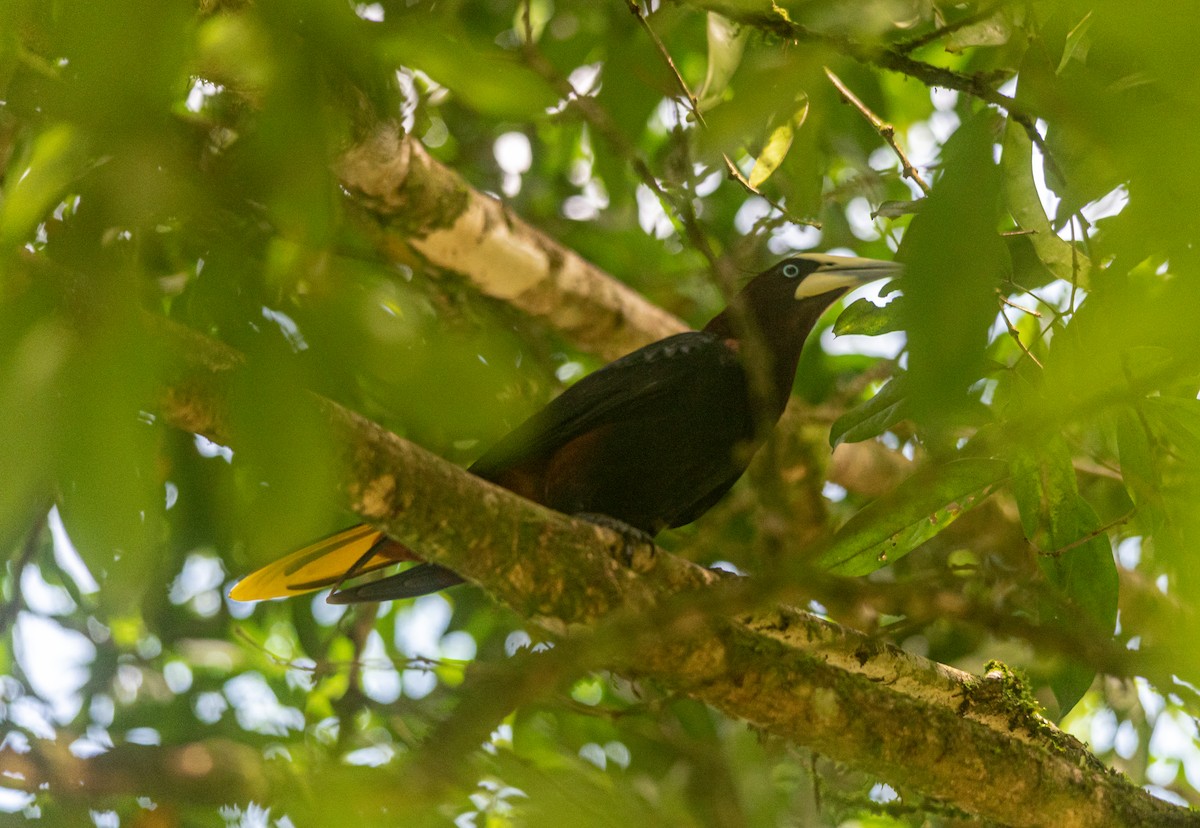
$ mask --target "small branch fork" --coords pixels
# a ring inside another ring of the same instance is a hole
[[[904,42],[896,44],[893,48],[896,52],[906,55],[924,46],[942,39],[961,29],[982,21],[987,20],[1007,4],[1008,0],[999,0],[982,6],[976,11],[932,31]]]
[[[690,196],[680,199],[675,198],[663,188],[644,159],[603,108],[587,95],[577,94],[570,84],[537,49],[533,42],[529,0],[525,0],[522,17],[525,34],[523,46],[524,56],[530,66],[557,89],[564,99],[570,101],[586,122],[610,144],[617,153],[626,158],[639,178],[654,194],[669,216],[673,214],[683,234],[707,260],[715,274],[722,275],[721,263],[691,207]],[[651,34],[659,50],[667,61],[691,109],[699,116],[696,98],[690,91],[660,40],[652,31],[636,5],[636,0],[627,0],[630,10]]]
[[[626,0],[629,9],[650,37],[666,64],[672,72],[683,97],[689,102],[689,111],[694,115],[701,126],[707,128],[707,124],[699,107],[697,98],[683,78],[664,43],[651,26],[636,0]],[[727,154],[721,153],[729,178],[739,184],[746,192],[764,199],[769,205],[795,224],[818,227],[822,224],[816,220],[793,216],[780,203],[766,195],[750,183]]]
[[[845,102],[857,109],[876,130],[893,151],[901,162],[903,175],[916,183],[925,195],[929,194],[930,188],[897,142],[893,125],[880,118],[859,98],[847,86],[830,68],[824,67],[825,73]]]
[[[690,103],[689,109],[702,126],[707,126],[698,104],[698,99],[691,91],[678,69],[665,45],[651,26],[643,13],[637,0],[626,0],[628,8],[651,39],[665,62],[672,72],[684,98]]]
[[[791,213],[779,202],[764,193],[758,188],[751,184],[728,155],[722,153],[722,158],[726,167],[728,177],[737,183],[748,193],[764,199],[773,209],[777,211],[793,224],[821,228],[822,223],[818,220],[796,216]]]
[[[1019,333],[1008,316],[1003,304],[1010,304],[1002,299],[1001,301],[1000,314],[1003,319],[1009,334],[1023,353],[1040,369],[1044,369],[1043,365],[1032,353],[1022,340]]]
[[[730,10],[727,3],[715,3],[710,0],[689,0],[696,7],[706,9],[715,8],[737,22],[752,26],[788,40],[821,43],[850,58],[864,64],[899,73],[923,83],[926,87],[953,89],[1002,109],[1027,132],[1031,140],[1043,153],[1047,163],[1057,166],[1036,126],[1036,116],[1015,99],[997,91],[986,78],[978,74],[970,74],[938,66],[912,58],[909,53],[925,43],[924,37],[898,45],[884,46],[857,42],[845,36],[820,32],[793,21],[776,5],[770,13]],[[975,21],[955,22],[936,31],[933,40]]]

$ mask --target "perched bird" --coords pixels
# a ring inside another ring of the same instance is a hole
[[[783,412],[790,394],[803,344],[824,310],[851,288],[899,273],[899,264],[868,259],[808,254],[790,257],[756,276],[702,331],[677,334],[641,348],[584,377],[494,445],[468,469],[476,475],[557,511],[647,536],[694,521],[717,502],[736,482]],[[236,584],[230,596],[243,601],[286,596],[342,584],[345,580],[400,561],[418,561],[417,565],[391,576],[332,593],[331,602],[398,599],[429,593],[461,582],[462,578],[442,566],[421,562],[417,554],[368,525],[360,525],[328,537],[262,568]]]

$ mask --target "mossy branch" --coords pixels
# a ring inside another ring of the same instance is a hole
[[[596,660],[654,679],[780,737],[975,814],[1009,824],[1079,826],[1200,824],[1195,814],[1152,798],[1117,774],[1104,771],[1084,748],[1005,693],[980,692],[990,681],[917,656],[792,608],[747,611],[739,595],[749,582],[727,578],[667,553],[634,555],[632,566],[624,562],[623,541],[611,531],[555,513],[481,480],[329,400],[307,398],[324,413],[342,459],[341,488],[345,505],[433,561],[453,568],[519,614],[564,640],[597,639]],[[237,435],[228,432],[223,389],[242,359],[226,347],[160,319],[150,321],[156,335],[173,355],[174,370],[160,399],[167,422],[237,447]]]

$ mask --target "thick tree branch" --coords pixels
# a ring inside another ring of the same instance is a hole
[[[344,153],[336,168],[343,185],[377,219],[380,236],[376,243],[383,256],[394,256],[396,251],[410,245],[433,264],[462,274],[486,295],[500,299],[554,328],[579,347],[612,360],[647,343],[687,329],[680,320],[645,300],[640,295],[520,219],[499,201],[473,189],[455,172],[432,158],[418,141],[401,134],[394,125],[382,125],[369,138]]]
[[[991,682],[927,660],[797,610],[716,612],[744,606],[745,580],[724,581],[714,573],[666,553],[635,555],[632,566],[621,563],[622,540],[607,530],[552,512],[485,482],[331,402],[318,399],[344,462],[342,489],[347,506],[435,562],[452,567],[517,612],[551,632],[567,636],[640,615],[652,621],[616,661],[779,736],[971,812],[1010,824],[1067,826],[1200,825],[1195,814],[1151,798],[1118,775],[1106,772],[1086,751],[1004,691],[1004,677]],[[174,425],[237,446],[221,408],[226,380],[241,360],[231,350],[160,320],[154,323],[177,368],[162,396],[163,414]]]

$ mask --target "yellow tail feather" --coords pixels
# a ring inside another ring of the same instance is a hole
[[[231,599],[245,602],[292,596],[321,589],[338,583],[383,536],[381,532],[365,523],[326,537],[263,567],[239,581],[230,592]],[[397,562],[394,558],[376,554],[355,569],[355,574],[365,573]]]

